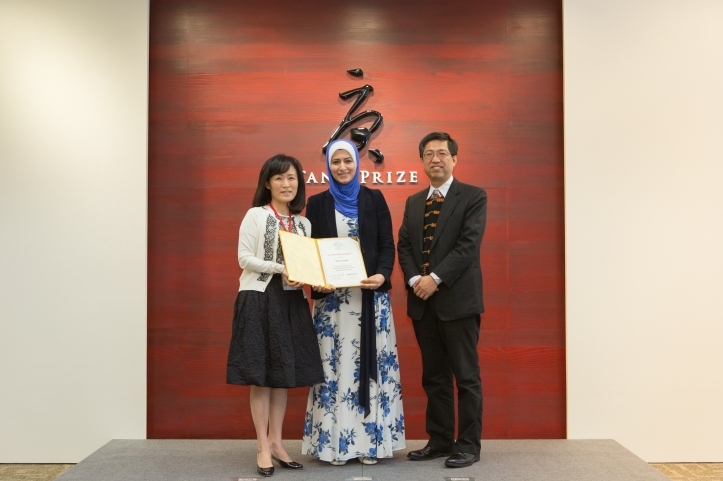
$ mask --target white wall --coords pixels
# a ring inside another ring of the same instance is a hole
[[[719,300],[723,295],[723,116],[723,3],[718,0],[564,0],[566,163],[568,390],[568,433],[570,438],[614,438],[647,461],[723,461],[723,316]],[[146,160],[148,0],[0,0],[0,409],[0,462],[76,462],[112,438],[145,438],[146,393]]]
[[[0,463],[77,462],[112,438],[146,438],[146,177],[148,45],[148,0],[0,0],[0,261]]]
[[[723,166],[723,3],[719,0],[564,0],[567,302],[568,434],[570,438],[613,438],[648,462],[723,461]]]

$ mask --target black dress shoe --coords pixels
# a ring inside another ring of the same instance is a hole
[[[274,467],[272,466],[267,468],[265,467],[261,467],[257,465],[257,470],[258,474],[259,474],[266,477],[273,475],[274,471]]]
[[[302,469],[303,465],[299,463],[294,461],[286,462],[281,460],[281,459],[276,456],[272,454],[272,459],[279,463],[282,468],[287,469]]]
[[[450,455],[451,451],[442,450],[430,446],[426,446],[419,450],[410,451],[407,455],[408,458],[415,461],[422,460],[427,460]]]
[[[445,462],[446,467],[456,468],[467,467],[480,460],[479,455],[468,453],[464,453],[459,452],[452,454]]]

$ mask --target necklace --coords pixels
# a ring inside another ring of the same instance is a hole
[[[274,207],[272,203],[268,204],[272,210],[280,223],[283,230],[288,232],[292,232],[293,226],[293,214],[292,216],[290,212],[289,219],[289,225],[287,230],[287,228],[278,212],[277,211]]]

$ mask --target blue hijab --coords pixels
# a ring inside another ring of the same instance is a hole
[[[327,173],[329,180],[329,190],[334,200],[336,210],[347,217],[358,217],[358,195],[360,190],[359,171],[360,160],[357,148],[353,142],[345,139],[339,139],[330,143],[327,149],[326,159]],[[330,167],[330,162],[333,155],[336,151],[341,149],[347,151],[351,155],[355,162],[355,171],[350,182],[346,184],[339,183],[332,175]]]

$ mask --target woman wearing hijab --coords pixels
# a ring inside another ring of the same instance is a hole
[[[311,233],[311,227],[307,219],[299,215],[305,205],[305,192],[301,166],[295,158],[280,154],[267,160],[260,172],[257,190],[252,202],[253,206],[245,215],[239,230],[238,261],[243,270],[235,306],[227,368],[227,384],[250,385],[250,407],[258,441],[257,472],[265,477],[274,473],[272,458],[284,469],[302,469],[302,465],[293,461],[282,446],[282,429],[287,400],[287,389],[313,385],[324,380],[313,324],[301,283],[289,281],[279,240],[279,232],[283,230],[308,237]]]
[[[308,199],[306,215],[311,224],[312,238],[356,237],[359,241],[368,277],[361,282],[361,287],[332,289],[314,286],[312,293],[314,300],[313,316],[324,372],[325,382],[313,386],[309,394],[304,430],[302,453],[311,455],[335,465],[344,465],[349,459],[358,458],[363,464],[376,464],[378,458],[391,458],[393,451],[405,448],[405,432],[396,338],[389,294],[391,274],[395,258],[395,250],[390,213],[382,192],[359,185],[359,156],[356,146],[347,139],[333,141],[327,148],[327,171],[330,185],[329,189]]]

